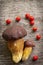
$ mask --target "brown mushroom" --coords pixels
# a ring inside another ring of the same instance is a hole
[[[21,60],[23,53],[24,43],[24,39],[22,39],[23,37],[27,35],[27,33],[25,29],[23,29],[25,28],[19,25],[15,24],[14,25],[8,28],[3,32],[2,37],[6,40],[8,41],[8,47],[12,54],[12,58],[15,63],[17,63]]]
[[[27,39],[24,43],[24,49],[23,53],[22,60],[23,61],[27,60],[29,58],[32,51],[32,47],[34,47],[36,45],[32,42],[34,41],[28,40]]]

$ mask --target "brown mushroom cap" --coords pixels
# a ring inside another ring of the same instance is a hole
[[[30,41],[31,40],[26,40],[24,44],[25,47],[35,47],[35,45],[32,40]]]
[[[16,24],[14,24],[14,25],[8,28],[3,32],[2,36],[5,40],[9,41],[10,40],[15,40],[23,37],[27,35],[27,33],[25,29],[21,26]]]

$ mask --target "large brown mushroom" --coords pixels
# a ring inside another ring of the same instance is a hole
[[[8,47],[12,54],[13,61],[16,63],[17,63],[21,60],[23,53],[24,43],[24,39],[22,39],[23,37],[27,35],[27,33],[25,29],[23,29],[25,28],[19,25],[15,24],[14,25],[8,28],[3,32],[2,37],[6,40],[8,41]]]

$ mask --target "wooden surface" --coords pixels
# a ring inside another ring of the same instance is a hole
[[[43,65],[43,0],[0,0],[0,65]],[[23,26],[24,26],[27,31],[28,35],[23,39],[28,39],[33,40],[36,46],[35,47],[33,50],[33,51],[30,57],[27,61],[18,63],[18,64],[13,63],[13,61],[11,59],[11,55],[7,47],[7,43],[5,41],[2,37],[2,34],[5,29],[9,26],[11,25],[7,25],[6,26],[5,20],[9,18],[10,19],[12,20],[11,26],[12,25],[14,24],[15,20],[16,15],[17,16],[21,16],[22,19],[21,20],[19,24]],[[32,26],[29,25],[29,21],[25,20],[24,17],[25,13],[29,13],[35,17],[35,25],[34,26],[37,26],[38,29],[37,32],[33,33],[32,30],[31,30],[33,26]],[[32,61],[33,54],[34,55],[38,55],[39,57],[39,59],[35,62]],[[38,42],[35,38],[36,34],[40,34],[41,36],[41,38]]]

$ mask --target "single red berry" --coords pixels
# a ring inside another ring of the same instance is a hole
[[[10,18],[9,20],[8,18],[6,21],[6,24],[10,24],[11,22]]]
[[[37,27],[33,27],[32,29],[34,32],[37,31]]]
[[[36,56],[33,56],[33,61],[34,61],[38,60],[38,56],[34,55]]]
[[[30,25],[34,25],[34,21],[30,21]]]
[[[15,20],[18,22],[21,20],[20,16],[17,16]]]
[[[30,21],[33,21],[34,19],[33,15],[32,17],[31,15],[29,18]]]
[[[29,19],[30,15],[31,14],[26,13],[28,14],[25,14],[25,18],[28,19]]]
[[[36,35],[36,39],[38,40],[42,37],[40,35]]]

